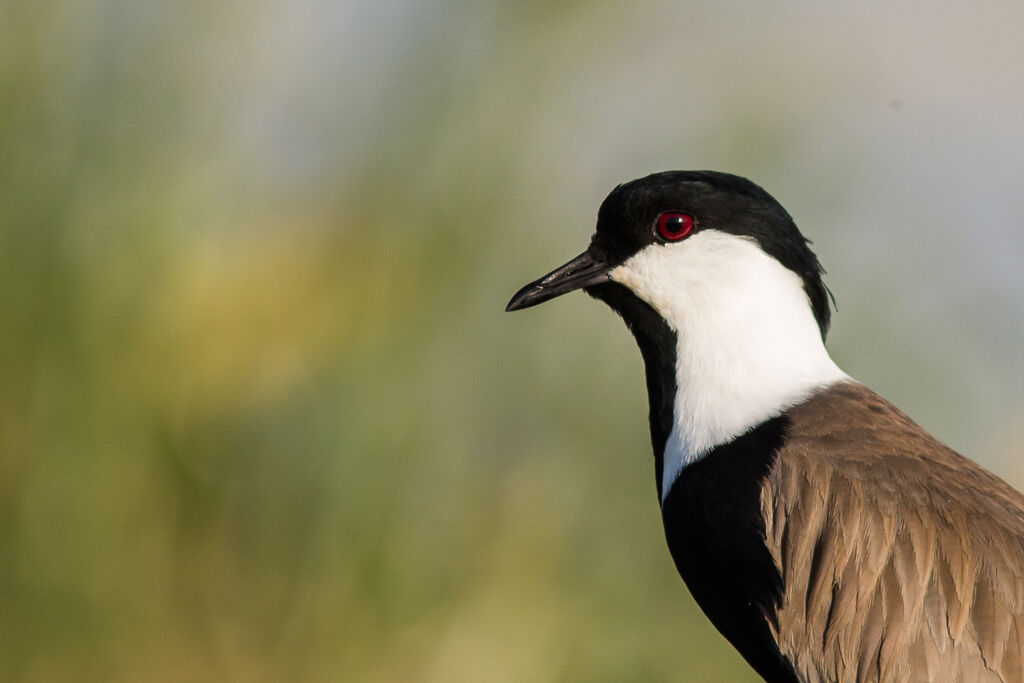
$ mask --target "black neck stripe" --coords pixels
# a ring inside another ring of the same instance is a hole
[[[649,404],[649,414],[651,437],[655,460],[656,483],[660,497],[664,449],[671,431],[674,417],[674,404],[677,388],[675,365],[677,356],[677,335],[654,309],[636,296],[627,288],[617,283],[606,283],[587,288],[588,294],[606,303],[622,317],[636,340],[644,361]]]

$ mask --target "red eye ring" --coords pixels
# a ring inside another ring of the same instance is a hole
[[[671,242],[679,241],[691,234],[694,228],[694,218],[689,214],[681,212],[664,212],[659,215],[657,221],[657,230],[659,235],[665,240]]]

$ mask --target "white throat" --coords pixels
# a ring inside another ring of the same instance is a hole
[[[826,386],[848,378],[829,357],[800,277],[761,250],[753,239],[706,229],[679,243],[650,245],[610,272],[611,279],[623,285],[657,311],[677,334],[676,381],[673,425],[665,447],[661,488],[662,503],[682,470],[720,445],[726,444],[767,419],[772,419]]]

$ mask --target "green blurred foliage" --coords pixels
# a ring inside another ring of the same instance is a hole
[[[640,359],[624,328],[584,298],[518,318],[501,313],[511,291],[580,249],[605,186],[586,180],[592,195],[571,197],[539,148],[561,159],[602,144],[600,138],[554,139],[550,114],[587,121],[582,103],[605,103],[599,77],[632,48],[614,30],[633,15],[629,3],[341,5],[338,37],[320,38],[366,68],[340,69],[294,48],[330,3],[304,3],[290,9],[268,3],[53,2],[0,4],[0,595],[0,680],[751,681],[750,670],[701,615],[678,579],[664,546],[653,480]],[[721,159],[736,168],[772,168],[801,129],[800,104],[767,99],[768,114],[735,113]],[[579,86],[551,73],[556,63],[588,64]],[[642,159],[681,158],[681,137]],[[640,161],[610,164],[609,176],[622,181]],[[364,23],[371,34],[347,48]]]

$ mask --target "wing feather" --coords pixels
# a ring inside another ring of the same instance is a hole
[[[767,542],[784,578],[784,595],[772,626],[780,648],[806,681],[1017,681],[1024,680],[1024,497],[999,479],[939,443],[891,405],[860,385],[850,383],[837,386],[790,412],[791,431],[762,490]]]

